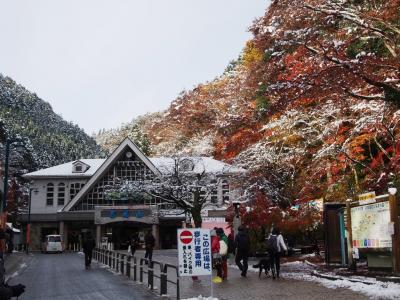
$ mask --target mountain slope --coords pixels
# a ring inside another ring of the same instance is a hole
[[[0,74],[0,119],[9,137],[18,138],[22,141],[23,146],[13,145],[11,153],[12,165],[15,169],[19,169],[23,168],[31,170],[50,166],[72,160],[96,156],[100,154],[100,149],[96,142],[77,126],[62,119],[62,117],[54,113],[50,105],[41,99],[35,94],[30,92],[20,85],[16,84],[13,80]],[[2,140],[0,157],[2,163],[4,160],[4,139]]]
[[[236,163],[250,170],[252,174],[249,185],[268,197],[285,205],[297,201],[323,197],[328,200],[343,200],[362,191],[373,189],[379,193],[386,189],[388,182],[400,183],[399,156],[400,87],[399,70],[400,20],[399,1],[333,0],[275,0],[263,17],[255,21],[250,29],[254,37],[246,45],[238,60],[232,62],[219,78],[181,94],[171,105],[167,111],[142,117],[134,121],[150,139],[154,154],[174,153],[179,152],[200,155],[212,155],[217,158]]]

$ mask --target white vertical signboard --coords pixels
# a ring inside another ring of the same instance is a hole
[[[179,276],[193,276],[212,275],[212,265],[211,242],[210,229],[192,228],[186,228],[184,229],[178,229],[178,249],[179,271]]]

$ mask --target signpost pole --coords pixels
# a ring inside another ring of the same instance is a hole
[[[394,226],[394,233],[392,236],[392,252],[393,270],[396,274],[400,272],[400,238],[399,225],[398,204],[397,198],[395,194],[396,193],[389,193],[389,197],[390,213],[391,222],[393,222]]]
[[[348,232],[347,239],[348,255],[348,259],[349,269],[354,270],[356,270],[356,265],[355,260],[353,257],[352,235],[351,213],[351,199],[347,199],[346,202],[347,223],[347,234]]]
[[[210,278],[211,292],[211,300],[213,300],[214,297],[213,293],[214,295],[213,290],[213,283],[212,278],[213,280],[213,276],[211,273]]]

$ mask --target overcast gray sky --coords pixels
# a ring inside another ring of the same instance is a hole
[[[0,73],[9,76],[52,105],[53,109],[67,120],[77,124],[89,134],[102,128],[116,127],[142,114],[166,109],[173,99],[184,89],[189,89],[198,83],[210,80],[222,73],[229,61],[237,57],[246,42],[251,36],[247,29],[255,18],[263,15],[269,1],[265,0],[94,0],[0,0]]]

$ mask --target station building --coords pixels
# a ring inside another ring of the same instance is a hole
[[[109,242],[115,250],[127,248],[127,243],[134,233],[143,238],[145,231],[151,230],[156,240],[156,248],[176,248],[176,229],[182,227],[187,220],[184,212],[175,205],[153,197],[143,197],[117,190],[121,182],[128,181],[153,180],[170,172],[176,160],[170,157],[147,157],[140,150],[128,137],[121,143],[107,159],[82,159],[25,174],[24,177],[31,182],[30,245],[31,250],[40,250],[42,241],[47,234],[60,234],[67,249],[73,245],[80,244],[86,233],[90,231],[95,236],[98,243]],[[193,157],[189,160],[202,167],[202,171],[216,174],[219,178],[217,188],[208,196],[206,210],[202,212],[204,217],[224,217],[226,208],[235,193],[230,184],[231,177],[245,171],[209,157]],[[19,217],[21,222],[26,224],[28,220],[28,214],[24,214]],[[114,193],[107,192],[114,189]]]

